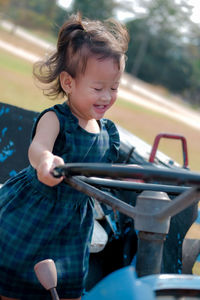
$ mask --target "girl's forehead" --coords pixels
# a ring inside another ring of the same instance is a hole
[[[87,62],[86,68],[84,73],[83,76],[87,78],[91,78],[94,81],[102,81],[110,80],[112,81],[119,80],[123,70],[121,70],[119,69],[119,65],[113,58],[99,59],[95,57],[90,57]]]

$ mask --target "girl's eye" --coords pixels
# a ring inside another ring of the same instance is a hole
[[[117,88],[111,88],[112,91],[117,91],[118,90],[118,86]]]
[[[103,89],[99,88],[94,88],[95,91],[101,91]]]

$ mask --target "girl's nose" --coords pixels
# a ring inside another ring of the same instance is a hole
[[[101,98],[101,100],[106,101],[110,101],[112,97],[111,96],[110,92],[109,91],[105,91],[102,95]]]

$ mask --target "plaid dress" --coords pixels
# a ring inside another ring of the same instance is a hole
[[[30,166],[7,181],[0,190],[0,295],[27,300],[51,299],[49,293],[42,288],[35,275],[33,268],[35,264],[41,260],[49,258],[54,260],[57,268],[58,276],[58,293],[61,298],[78,298],[82,293],[88,269],[89,248],[93,227],[93,202],[89,197],[75,190],[63,182],[53,188],[38,182],[35,170]],[[119,147],[119,136],[116,127],[110,120],[104,119],[100,120],[101,130],[99,134],[90,133],[81,128],[78,123],[78,119],[72,114],[67,103],[50,108],[39,115],[33,130],[34,137],[37,122],[44,113],[51,110],[55,112],[60,122],[60,131],[54,146],[53,153],[62,157],[66,163],[71,162],[106,162],[110,163],[116,160]]]

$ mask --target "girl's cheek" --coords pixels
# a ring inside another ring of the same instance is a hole
[[[112,100],[113,98],[113,104],[117,99],[117,92],[113,95]]]
[[[116,101],[117,97],[113,97],[110,104],[110,108]]]

